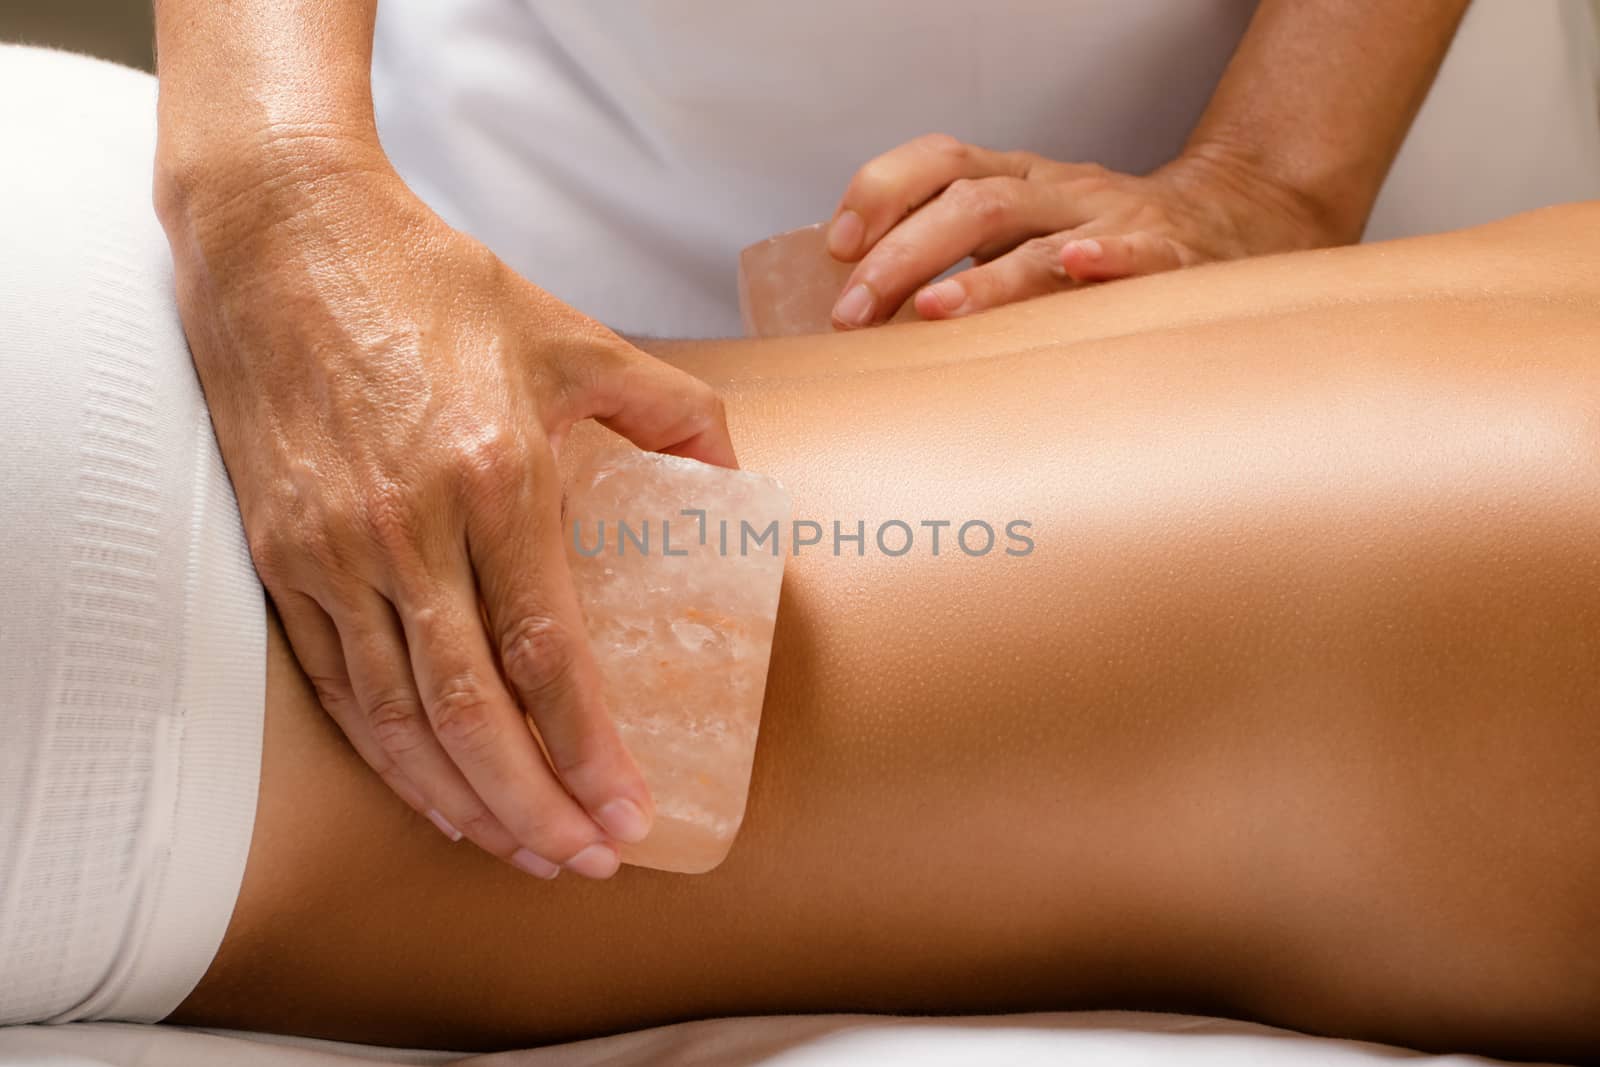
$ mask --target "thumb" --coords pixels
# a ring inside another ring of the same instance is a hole
[[[686,457],[733,469],[739,466],[729,433],[723,400],[707,383],[621,340],[595,355],[579,379],[582,384],[568,392],[561,420],[561,429],[572,422],[591,417],[642,449]]]

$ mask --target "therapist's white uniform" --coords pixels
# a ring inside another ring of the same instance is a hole
[[[851,174],[867,159],[917,134],[938,131],[993,148],[1027,148],[1051,157],[1142,173],[1174,157],[1200,114],[1255,8],[1251,0],[990,0],[963,4],[892,0],[382,0],[375,51],[374,87],[381,137],[403,176],[450,222],[479,237],[529,279],[620,331],[665,336],[737,334],[736,251],[769,234],[828,217]],[[1476,0],[1379,202],[1367,236],[1386,237],[1470,225],[1548,203],[1600,196],[1600,134],[1593,15],[1586,0]]]

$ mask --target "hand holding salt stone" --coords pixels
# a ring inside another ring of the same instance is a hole
[[[622,847],[623,862],[685,873],[705,872],[722,862],[744,817],[784,563],[791,504],[787,491],[769,477],[660,454],[634,451],[599,455],[578,471],[567,487],[567,554],[602,680],[607,706],[652,793],[657,812],[652,833],[642,842]]]

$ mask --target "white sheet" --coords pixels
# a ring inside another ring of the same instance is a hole
[[[175,1027],[112,1023],[0,1028],[0,1067],[361,1067],[368,1064],[461,1064],[473,1067],[958,1067],[1042,1067],[1046,1064],[1079,1067],[1375,1067],[1401,1060],[1418,1067],[1501,1063],[1475,1056],[1432,1056],[1382,1045],[1310,1037],[1269,1027],[1227,1020],[1134,1012],[1080,1012],[944,1018],[913,1018],[863,1015],[781,1016],[692,1022],[542,1048],[481,1055],[400,1050]]]

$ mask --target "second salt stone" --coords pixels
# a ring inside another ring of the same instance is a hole
[[[831,311],[857,264],[836,260],[826,251],[828,223],[819,223],[782,233],[747,246],[739,254],[738,291],[742,322],[747,336],[765,338],[823,333],[832,331]],[[909,299],[889,321],[909,321],[917,316]]]

